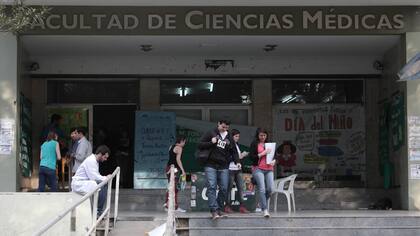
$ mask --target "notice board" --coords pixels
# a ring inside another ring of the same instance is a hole
[[[166,166],[169,157],[168,152],[170,146],[175,143],[176,135],[176,124],[175,113],[169,112],[144,112],[138,111],[136,113],[135,130],[135,150],[134,173],[134,189],[162,189],[166,188],[167,184],[166,174],[164,170]]]

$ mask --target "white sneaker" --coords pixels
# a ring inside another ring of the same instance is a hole
[[[258,207],[255,209],[255,212],[262,212],[262,209]]]
[[[187,211],[179,207],[174,211],[181,213],[185,213]]]
[[[264,215],[264,217],[269,218],[270,216],[269,211],[267,209],[263,211],[265,212],[263,213]]]

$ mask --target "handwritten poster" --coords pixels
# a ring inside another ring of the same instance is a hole
[[[166,188],[167,182],[165,168],[169,157],[168,152],[170,146],[175,142],[176,136],[176,125],[175,114],[171,112],[140,112],[136,112],[135,135],[135,152],[134,175],[134,189],[162,189]]]
[[[408,116],[408,147],[409,157],[410,161],[416,161],[420,160],[420,117],[418,116]]]
[[[297,173],[302,177],[326,177],[332,180],[343,179],[354,179],[358,178],[363,181],[365,174],[365,151],[366,147],[365,134],[364,107],[358,104],[309,104],[307,105],[284,105],[279,107],[275,116],[274,135],[274,139],[279,147],[277,151],[283,152],[283,156],[290,157],[280,162],[281,168],[286,171]],[[285,147],[288,146],[287,151]]]
[[[14,138],[14,124],[15,126],[14,120],[8,119],[0,119],[0,155],[11,155],[13,150]]]
[[[420,164],[410,164],[410,179],[420,179]]]

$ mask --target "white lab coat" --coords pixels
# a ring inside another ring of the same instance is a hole
[[[79,167],[76,172],[72,179],[72,191],[78,193],[85,194],[95,189],[97,185],[97,183],[106,180],[106,176],[100,175],[99,170],[99,164],[96,158],[95,154],[91,154],[91,155],[87,157]]]

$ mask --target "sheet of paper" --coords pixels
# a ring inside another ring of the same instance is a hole
[[[273,160],[276,148],[276,143],[265,143],[265,149],[270,149],[271,151],[268,155],[267,153],[266,162],[268,164],[270,164]]]
[[[13,145],[14,141],[14,132],[13,128],[14,124],[14,121],[9,119],[0,119],[0,155],[8,155],[12,154]]]

